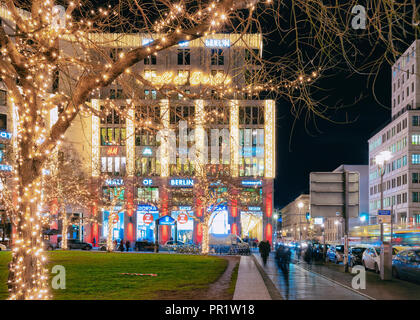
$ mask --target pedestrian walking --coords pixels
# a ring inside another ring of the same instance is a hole
[[[313,263],[312,262],[312,256],[313,252],[311,244],[310,246],[309,244],[305,253],[305,261],[309,264]]]
[[[130,242],[128,239],[126,242],[126,250],[128,253],[130,246]]]
[[[301,250],[299,245],[297,245],[295,250],[296,258],[298,263],[300,262]]]
[[[96,237],[94,237],[93,240],[93,246],[96,247]]]
[[[116,239],[114,241],[114,250],[117,250],[118,248],[118,243]]]
[[[270,241],[260,241],[259,246],[260,253],[263,261],[263,264],[266,265],[269,254],[271,250],[271,246],[269,242]]]
[[[124,250],[124,243],[122,239],[121,238],[120,245],[120,251],[123,252]]]

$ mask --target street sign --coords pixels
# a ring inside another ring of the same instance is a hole
[[[159,219],[159,224],[162,225],[171,225],[175,223],[175,219],[170,216],[166,215],[168,216],[164,216]]]
[[[379,223],[391,223],[391,210],[378,210],[378,216],[377,214],[378,222]]]

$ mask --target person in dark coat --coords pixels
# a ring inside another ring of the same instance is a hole
[[[130,242],[128,239],[126,242],[126,250],[128,253],[130,246]]]
[[[124,250],[124,243],[122,239],[121,238],[120,245],[120,251],[123,252]]]
[[[269,242],[270,241],[261,241],[259,244],[259,250],[264,264],[265,266],[269,255],[269,254],[271,250],[271,246]]]

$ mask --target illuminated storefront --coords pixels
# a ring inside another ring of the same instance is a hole
[[[136,240],[139,241],[145,240],[150,241],[155,241],[155,227],[156,223],[155,222],[159,217],[159,212],[157,207],[150,205],[143,205],[139,204],[137,207],[136,216],[137,223],[136,234]]]
[[[237,101],[232,96],[215,104],[213,100],[194,100],[178,96],[169,98],[150,88],[145,88],[144,93],[139,91],[139,100],[129,106],[131,100],[119,98],[102,88],[100,94],[105,99],[91,99],[92,107],[97,110],[110,101],[123,110],[128,110],[131,117],[148,125],[138,125],[128,118],[124,119],[118,112],[111,112],[102,119],[92,116],[92,156],[93,178],[105,173],[110,177],[106,187],[125,187],[125,200],[133,204],[132,216],[127,212],[121,226],[127,236],[129,223],[135,228],[135,240],[159,241],[163,243],[171,239],[189,243],[198,243],[202,241],[202,214],[205,209],[200,206],[199,197],[193,192],[197,182],[194,178],[195,165],[180,148],[180,121],[186,120],[188,134],[187,149],[194,145],[201,152],[210,141],[212,129],[228,132],[221,138],[219,162],[212,162],[208,170],[209,176],[222,170],[238,181],[237,199],[217,208],[211,219],[210,233],[221,235],[233,233],[243,237],[272,240],[273,180],[275,176],[275,102],[271,100],[254,100],[240,94]],[[161,68],[162,56],[158,55],[146,59],[133,69],[154,84],[171,84],[185,87],[185,93],[195,93],[203,85],[231,85],[237,77],[228,70],[233,54],[240,59],[252,50],[258,54],[262,52],[262,35],[249,35],[219,34],[206,37],[199,41],[185,41],[168,53],[172,62]],[[168,215],[174,222],[156,227],[157,220]],[[145,45],[153,41],[152,37],[140,35],[139,42]],[[177,148],[174,161],[170,153],[173,147]],[[174,136],[167,135],[166,130],[174,131]],[[212,114],[216,114],[215,120],[205,116]],[[198,60],[199,52],[204,55]],[[225,150],[228,158],[222,156]],[[209,64],[204,66],[199,60]],[[112,87],[114,93],[119,90]]]
[[[123,211],[118,213],[117,218],[113,221],[112,238],[114,240],[115,240],[119,241],[124,239],[124,213]],[[103,211],[102,218],[103,223],[102,228],[103,239],[107,239],[108,235],[109,212],[107,211]],[[118,207],[117,209],[114,210],[118,210]]]

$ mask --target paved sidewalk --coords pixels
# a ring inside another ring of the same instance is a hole
[[[238,272],[238,276],[234,293],[233,300],[271,300],[271,297],[262,277],[252,257],[253,256],[241,256]]]
[[[288,300],[367,300],[368,298],[351,289],[337,283],[307,270],[297,265],[291,263],[290,265],[289,274],[284,274],[278,267],[274,259],[273,253],[271,254],[265,267],[263,266],[261,258],[258,254],[254,254],[255,257],[268,276],[273,282],[280,293],[283,299]]]

